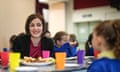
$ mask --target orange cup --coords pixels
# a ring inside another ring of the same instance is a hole
[[[66,53],[64,52],[57,52],[55,53],[56,63],[56,69],[59,70],[63,70],[64,68],[65,61],[66,59],[65,60],[66,56]]]

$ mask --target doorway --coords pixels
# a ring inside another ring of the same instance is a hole
[[[85,48],[85,43],[87,40],[90,33],[92,33],[93,30],[96,24],[97,24],[101,21],[92,21],[88,22],[83,22],[75,23],[75,27],[76,31],[75,32],[77,33],[75,33],[77,37],[78,43],[79,41],[79,45],[78,49],[80,49],[84,50]]]

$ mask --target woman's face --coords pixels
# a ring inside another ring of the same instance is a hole
[[[30,33],[32,37],[36,38],[40,37],[43,31],[43,26],[42,21],[38,18],[34,18],[36,19],[33,19],[29,26]]]

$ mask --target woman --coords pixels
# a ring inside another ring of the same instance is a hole
[[[120,20],[116,20],[114,21],[105,21],[101,23],[96,26],[93,32],[93,38],[92,42],[93,48],[101,52],[100,53],[98,56],[99,59],[92,63],[90,67],[88,68],[88,72],[120,72]]]
[[[29,16],[26,22],[25,26],[25,30],[26,34],[25,35],[21,35],[16,38],[15,41],[13,48],[13,51],[16,52],[20,52],[21,54],[21,58],[23,58],[25,56],[31,57],[35,58],[42,57],[42,50],[48,50],[52,51],[53,47],[53,42],[52,40],[42,36],[44,28],[44,21],[42,17],[43,16],[40,16],[36,14],[33,14]],[[52,56],[52,52],[49,53],[51,53],[50,55]]]

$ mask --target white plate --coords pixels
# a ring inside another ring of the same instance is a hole
[[[81,66],[79,64],[75,64],[67,63],[66,62],[65,67],[76,67]]]
[[[25,62],[21,62],[22,64],[32,66],[40,66],[52,64],[54,62],[33,62],[29,63]]]
[[[18,67],[14,70],[17,72],[24,72],[22,71],[27,72],[37,72],[38,70],[38,68],[36,67],[29,67],[21,66],[23,67]]]
[[[85,56],[84,59],[93,58],[95,57],[93,56]]]
[[[76,55],[75,57],[67,57],[66,60],[72,60],[77,59]]]

